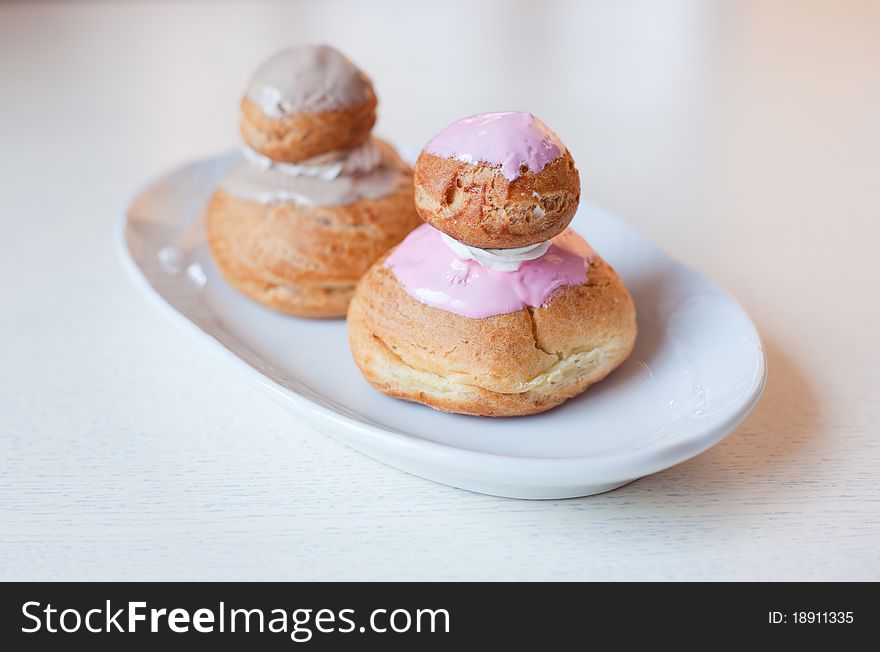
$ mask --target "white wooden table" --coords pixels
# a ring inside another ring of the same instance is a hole
[[[533,2],[483,3],[456,0],[439,3],[127,3],[0,4],[0,579],[880,579],[880,444],[878,438],[880,179],[880,5],[868,3]],[[765,340],[771,374],[764,398],[751,417],[725,442],[694,460],[605,495],[569,501],[523,502],[466,493],[388,469],[328,439],[254,391],[152,309],[122,275],[113,250],[112,225],[134,189],[168,167],[235,144],[237,101],[252,67],[277,49],[302,41],[335,43],[371,73],[380,96],[380,134],[416,146],[454,118],[486,110],[529,109],[553,126],[575,153],[587,195],[625,217],[673,255],[720,281],[750,310]]]

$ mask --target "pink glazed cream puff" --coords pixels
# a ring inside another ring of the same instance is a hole
[[[579,177],[571,156],[557,136],[542,122],[528,113],[490,113],[467,118],[449,126],[429,142],[415,164],[416,204],[424,223],[369,269],[357,287],[347,315],[352,356],[368,382],[386,394],[450,412],[483,416],[518,416],[546,411],[583,392],[617,368],[629,355],[636,339],[636,314],[632,299],[617,273],[577,234],[568,227],[579,202]]]

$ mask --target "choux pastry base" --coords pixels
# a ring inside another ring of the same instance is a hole
[[[425,404],[440,410],[471,415],[500,417],[526,415],[546,411],[579,394],[608,375],[626,359],[633,347],[637,331],[635,309],[630,295],[614,270],[596,255],[590,263],[586,284],[561,287],[554,291],[546,305],[476,320],[429,306],[410,296],[380,259],[362,279],[348,311],[349,339],[354,359],[367,381],[379,390],[391,396]]]

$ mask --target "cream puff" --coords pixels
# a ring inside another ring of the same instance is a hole
[[[340,52],[326,45],[287,49],[262,64],[251,78],[241,104],[240,130],[243,140],[252,149],[276,161],[295,163],[329,152],[355,149],[367,140],[376,119],[377,100],[370,79]]]
[[[579,202],[579,177],[571,156],[557,136],[528,112],[478,115],[453,124],[430,141],[415,164],[416,199],[419,213],[427,222],[371,267],[359,284],[347,315],[352,356],[368,382],[390,396],[422,403],[444,411],[483,416],[517,416],[545,411],[584,391],[616,369],[631,352],[637,335],[634,303],[618,274],[578,235],[568,227]]]
[[[432,138],[420,154],[415,167],[415,197],[420,215],[430,224],[456,240],[470,246],[484,248],[518,248],[546,241],[563,231],[574,216],[580,197],[579,176],[572,157],[556,135],[539,119],[528,113],[488,113],[458,121]],[[488,130],[498,138],[490,140],[482,133]]]
[[[242,153],[229,166],[211,199],[206,214],[206,231],[212,256],[224,277],[241,292],[269,307],[297,316],[319,318],[344,316],[358,279],[380,255],[396,244],[420,222],[413,203],[413,172],[389,144],[370,135],[375,119],[376,97],[369,78],[342,54],[326,45],[288,49],[261,65],[250,82],[241,104]]]

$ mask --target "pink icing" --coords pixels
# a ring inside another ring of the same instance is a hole
[[[385,266],[390,268],[407,293],[422,303],[467,317],[481,318],[514,312],[528,306],[541,307],[557,287],[586,283],[586,265],[594,253],[588,244],[572,230],[568,229],[554,239],[548,251],[540,258],[522,263],[519,270],[514,272],[500,272],[487,269],[475,261],[459,259],[442,241],[438,230],[426,224],[414,230],[386,259]]]
[[[494,165],[500,165],[502,172],[507,179],[512,181],[520,176],[522,164],[536,174],[548,163],[559,157],[566,150],[558,136],[533,114],[524,112],[502,112],[481,114],[460,120],[447,127],[428,142],[424,150],[439,157],[456,159],[470,163],[482,162]]]

